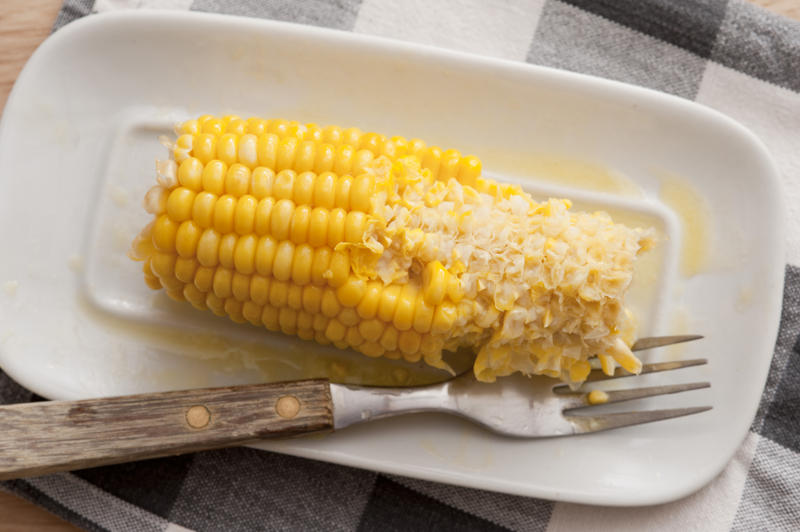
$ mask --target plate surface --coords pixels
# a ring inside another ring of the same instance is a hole
[[[459,485],[551,499],[611,505],[639,505],[670,501],[698,489],[723,468],[747,433],[766,378],[779,319],[784,263],[780,191],[774,167],[761,143],[741,125],[700,105],[651,91],[576,74],[316,28],[206,14],[137,12],[86,17],[56,33],[36,52],[17,81],[0,123],[0,234],[4,251],[0,265],[0,366],[23,385],[49,398],[70,399],[347,372],[358,366],[368,376],[387,371],[386,366],[222,320],[173,302],[145,288],[138,265],[125,257],[129,242],[148,218],[139,202],[154,180],[154,158],[166,156],[157,139],[180,120],[205,113],[276,116],[423,138],[432,143],[481,156],[487,174],[521,183],[534,194],[572,197],[579,207],[608,209],[622,220],[656,226],[662,238],[657,252],[643,262],[632,297],[643,334],[702,333],[707,339],[678,349],[644,353],[645,361],[704,356],[711,364],[667,375],[642,377],[625,385],[711,379],[712,389],[630,404],[637,408],[712,404],[715,409],[702,415],[582,437],[529,441],[500,438],[452,417],[421,415],[380,421],[324,437],[265,443],[264,449]],[[392,379],[423,370],[388,365]]]

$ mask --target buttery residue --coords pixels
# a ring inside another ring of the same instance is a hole
[[[83,272],[84,268],[84,263],[83,258],[79,255],[72,255],[68,260],[68,265],[70,269],[74,272],[79,273]]]
[[[533,180],[553,183],[581,189],[608,193],[616,195],[636,198],[645,196],[642,189],[633,181],[622,174],[596,163],[551,155],[539,154],[527,155],[523,158],[513,154],[504,154],[497,150],[489,150],[485,158],[492,161],[492,169],[497,171],[514,175],[523,175]],[[509,161],[505,165],[502,161]]]
[[[126,206],[129,202],[129,195],[127,191],[123,188],[115,185],[111,185],[109,192],[110,196],[113,201],[117,206],[122,207]]]
[[[734,305],[734,307],[737,311],[742,312],[746,310],[753,304],[754,296],[754,290],[752,286],[742,287],[739,291],[737,299]]]
[[[291,339],[278,333],[263,331],[264,341],[252,340],[210,332],[154,325],[127,320],[105,313],[81,298],[81,308],[87,316],[121,337],[128,336],[156,351],[202,360],[210,371],[225,374],[232,374],[247,370],[255,370],[259,381],[272,382],[313,378],[326,378],[339,383],[379,386],[418,386],[442,381],[452,377],[449,373],[426,365],[382,358],[369,358],[353,351],[322,347],[299,339]],[[457,373],[471,366],[474,355],[468,352],[448,354],[447,360]],[[159,375],[164,385],[181,385],[185,379],[182,374]],[[165,382],[174,377],[175,382]]]
[[[705,200],[688,180],[663,172],[659,196],[661,200],[678,215],[682,229],[682,241],[680,263],[680,273],[687,278],[702,272],[708,264],[710,255],[709,250],[711,244],[710,225],[710,210]]]
[[[19,282],[15,280],[8,280],[3,285],[3,291],[10,297],[14,297],[16,294],[19,286]]]

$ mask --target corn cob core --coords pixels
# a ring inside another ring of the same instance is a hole
[[[233,319],[342,348],[351,348],[371,357],[403,358],[447,369],[441,352],[469,345],[476,350],[475,375],[485,382],[518,371],[582,382],[590,370],[589,359],[597,354],[605,371],[612,372],[617,363],[634,372],[641,366],[630,350],[631,320],[622,303],[637,252],[649,245],[648,233],[614,223],[605,213],[570,213],[567,199],[538,203],[518,187],[483,179],[479,159],[404,138],[286,121],[203,116],[180,125],[170,160],[157,162],[158,184],[147,193],[144,206],[155,218],[134,241],[131,257],[143,261],[144,280],[152,289],[164,288],[170,297]]]

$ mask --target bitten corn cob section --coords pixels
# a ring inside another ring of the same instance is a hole
[[[376,357],[402,358],[446,369],[441,352],[467,346],[476,349],[475,374],[486,381],[518,371],[582,382],[590,370],[589,359],[598,355],[604,370],[611,373],[617,363],[634,373],[641,366],[630,350],[632,324],[623,302],[636,254],[651,243],[647,232],[616,224],[604,213],[570,213],[568,200],[535,201],[518,187],[484,179],[479,159],[426,144],[420,140],[297,122],[205,116],[180,124],[169,160],[157,162],[158,184],[147,193],[144,206],[155,218],[133,242],[131,257],[143,261],[144,280],[152,289],[164,288],[168,296],[240,321]]]

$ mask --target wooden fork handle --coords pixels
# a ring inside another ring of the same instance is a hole
[[[0,407],[0,480],[92,467],[238,445],[264,439],[333,430],[333,420],[330,387],[326,379],[168,392],[89,400],[41,402]]]

